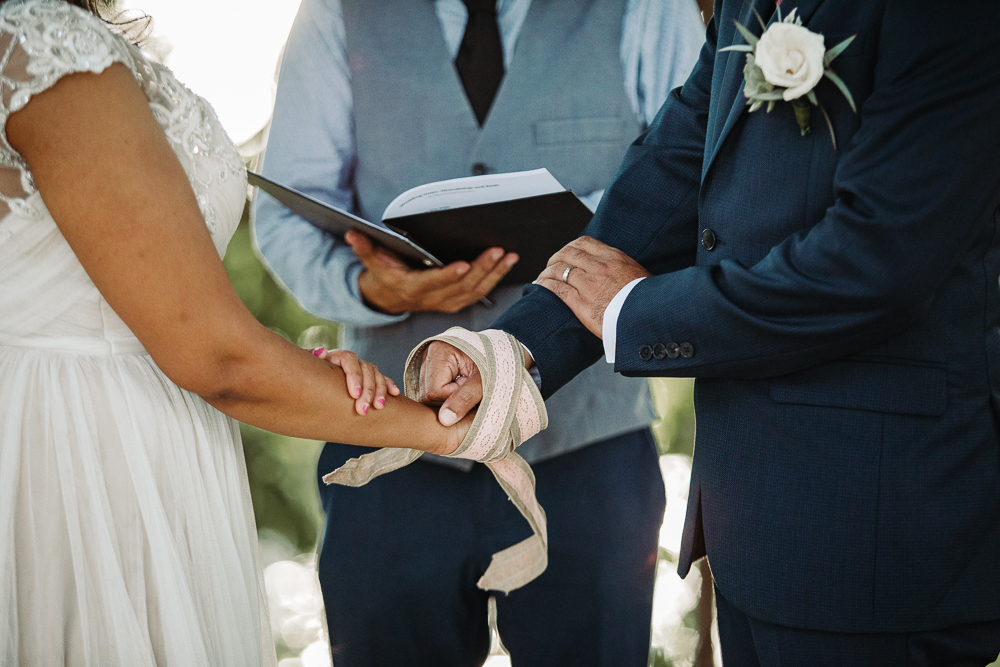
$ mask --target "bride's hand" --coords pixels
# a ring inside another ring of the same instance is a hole
[[[355,400],[355,408],[359,415],[366,415],[371,405],[380,411],[385,405],[386,395],[399,396],[400,390],[392,379],[383,375],[376,365],[360,359],[355,353],[344,350],[327,350],[323,347],[312,350],[313,355],[341,368],[345,374],[347,391]]]

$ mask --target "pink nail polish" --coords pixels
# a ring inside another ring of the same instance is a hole
[[[353,395],[356,398],[360,397],[362,391],[362,387],[358,386],[354,389]]]
[[[317,357],[321,356],[325,351],[325,347],[321,347],[313,350],[313,355]]]
[[[385,399],[383,398],[379,398],[377,401],[380,407],[384,407],[385,403]]]
[[[369,409],[369,405],[365,404],[362,407],[362,412],[365,414],[367,414]]]

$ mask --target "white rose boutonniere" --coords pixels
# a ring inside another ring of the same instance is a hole
[[[787,17],[781,18],[780,0],[777,4],[778,22],[768,27],[760,15],[755,12],[763,30],[759,38],[738,22],[733,22],[748,44],[725,47],[720,51],[741,51],[747,53],[744,71],[745,82],[744,91],[751,113],[767,103],[768,113],[781,100],[791,103],[800,129],[803,136],[811,131],[811,109],[814,105],[821,110],[829,128],[835,149],[836,143],[832,122],[816,96],[815,87],[824,76],[837,86],[856,113],[856,108],[853,98],[843,80],[830,69],[831,62],[848,47],[857,35],[851,36],[830,49],[825,49],[824,36],[806,29],[794,8]]]

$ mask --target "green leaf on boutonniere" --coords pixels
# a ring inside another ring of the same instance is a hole
[[[745,84],[744,93],[747,98],[752,98],[758,94],[773,91],[773,86],[767,82],[761,69],[756,64],[755,58],[754,54],[750,53],[746,56],[746,60],[743,72],[745,80]]]
[[[750,106],[749,112],[753,112],[762,107],[764,103],[768,102],[767,113],[774,108],[775,102],[782,99],[782,91],[775,91],[775,86],[767,82],[761,69],[756,64],[754,53],[747,53],[744,70],[745,85],[744,90],[744,95],[747,99],[746,104]]]
[[[764,92],[755,94],[752,101],[779,101],[783,99],[783,93],[780,91],[772,91],[768,92]]]
[[[734,20],[734,23],[737,29],[747,42],[751,47],[755,47],[760,39],[745,27],[738,22]]]
[[[823,75],[833,82],[843,94],[846,98],[852,110],[857,114],[857,110],[852,96],[847,86],[843,80],[830,69],[825,69]]]
[[[835,46],[826,51],[824,58],[824,68],[829,67],[833,60],[843,52],[853,41],[858,35],[852,35],[852,36],[844,40]]]

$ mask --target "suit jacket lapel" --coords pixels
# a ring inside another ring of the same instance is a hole
[[[705,162],[702,176],[703,180],[723,143],[741,115],[747,108],[746,99],[743,94],[744,82],[743,70],[745,63],[745,54],[741,52],[729,52],[726,67],[726,73],[719,90],[720,96],[719,104],[729,109],[723,126],[712,146],[710,156]],[[799,0],[793,4],[789,1],[782,2],[782,17],[787,16],[793,9],[797,9],[797,16],[801,17],[804,25],[808,25],[809,20],[823,0]],[[763,4],[763,0],[749,0],[739,21],[754,33],[759,35],[760,26],[752,10]],[[734,44],[745,43],[738,31],[734,31]],[[768,26],[777,21],[777,12],[774,12],[768,22]],[[719,45],[722,49],[730,44]]]

